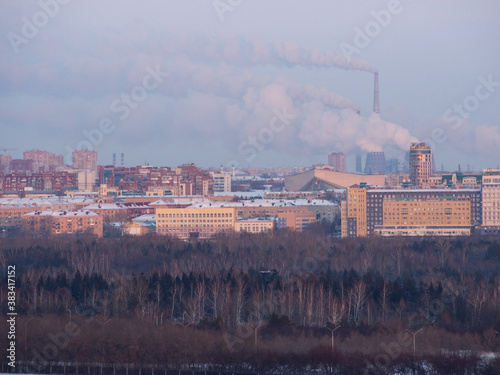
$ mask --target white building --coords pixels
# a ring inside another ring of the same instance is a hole
[[[214,193],[217,192],[222,192],[226,193],[231,192],[231,174],[227,173],[212,173],[213,181],[213,189]]]
[[[481,233],[500,233],[500,169],[483,169],[482,186],[482,224]]]

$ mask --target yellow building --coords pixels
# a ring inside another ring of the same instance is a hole
[[[376,226],[374,230],[375,234],[383,236],[421,236],[430,235],[434,236],[439,235],[446,236],[467,235],[471,235],[471,207],[469,201],[444,200],[422,201],[403,200],[393,201],[385,201],[383,204],[383,225]]]
[[[235,223],[235,231],[238,232],[244,231],[250,233],[261,233],[272,232],[275,227],[275,222],[274,218],[255,218],[251,219],[237,220]]]
[[[341,203],[341,227],[342,237],[365,237],[367,234],[367,211],[366,194],[367,190],[366,187],[362,187],[355,185],[347,189],[346,200]]]
[[[197,208],[192,206],[190,207],[180,208],[156,207],[156,229],[158,234],[171,235],[182,239],[197,238],[203,239],[208,238],[217,233],[230,231],[234,230],[236,217],[235,208],[229,207],[201,207]]]

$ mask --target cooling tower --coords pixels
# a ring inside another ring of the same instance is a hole
[[[385,174],[386,170],[386,163],[385,156],[384,152],[371,152],[367,154],[365,166],[364,171],[365,174]]]

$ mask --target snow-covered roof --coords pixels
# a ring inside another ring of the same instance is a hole
[[[95,203],[85,207],[87,208],[85,209],[94,210],[118,210],[122,209],[124,210],[128,209],[141,208],[152,208],[149,203],[139,202],[118,202],[114,203]]]
[[[219,201],[204,203],[195,203],[187,208],[211,208],[232,207],[236,208],[245,207],[282,207],[305,206],[338,206],[337,204],[326,200],[314,199],[310,200],[306,199],[284,200],[282,199],[255,199],[257,200],[245,201],[231,202]]]
[[[88,210],[78,210],[74,211],[60,210],[50,211],[52,210],[39,211],[37,210],[23,215],[23,217],[45,216],[64,217],[96,217],[101,216],[96,213]]]

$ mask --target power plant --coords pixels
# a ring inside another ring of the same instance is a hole
[[[369,152],[367,155],[365,164],[364,173],[367,174],[385,174],[386,170],[386,163],[385,156],[384,152]]]

